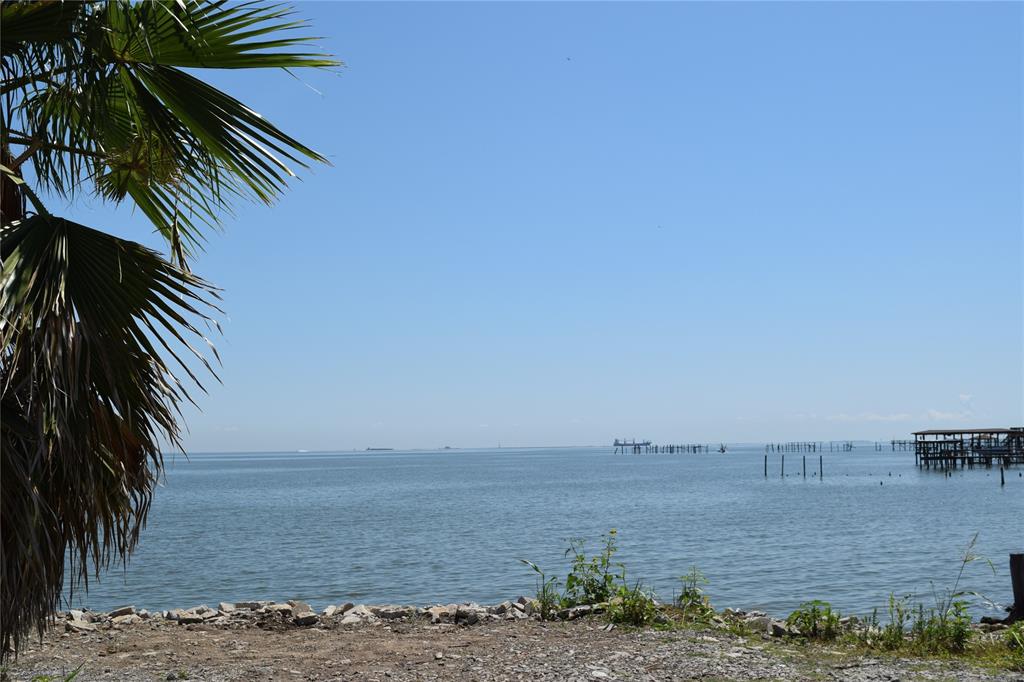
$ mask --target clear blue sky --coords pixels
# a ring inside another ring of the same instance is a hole
[[[222,380],[188,417],[190,451],[606,443],[618,435],[666,442],[901,437],[917,428],[1024,423],[1022,184],[1022,4],[796,4],[305,4],[297,5],[327,49],[348,64],[339,75],[301,73],[307,86],[283,73],[216,73],[213,80],[333,160],[306,174],[275,207],[241,206],[194,268],[225,288]],[[155,245],[142,218],[94,205],[72,212],[84,221]]]

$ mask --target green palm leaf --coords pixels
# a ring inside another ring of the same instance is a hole
[[[203,228],[214,226],[236,197],[245,197],[269,203],[284,189],[295,170],[326,159],[227,94],[186,73],[182,68],[265,68],[332,67],[340,63],[318,52],[295,50],[315,39],[298,33],[306,22],[292,20],[290,8],[262,3],[147,2],[135,4],[122,0],[110,0],[59,13],[42,5],[3,3],[4,41],[13,47],[3,58],[4,92],[14,91],[15,108],[25,125],[4,132],[5,143],[28,146],[33,170],[42,187],[68,197],[90,182],[101,196],[118,202],[130,196],[170,244],[180,264],[201,245]],[[45,18],[58,22],[47,32]],[[9,20],[15,29],[5,30]]]

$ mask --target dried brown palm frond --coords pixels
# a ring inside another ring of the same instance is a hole
[[[16,644],[34,626],[41,628],[47,615],[59,605],[67,556],[74,581],[88,578],[88,570],[107,566],[111,558],[125,559],[139,539],[162,462],[161,441],[177,446],[179,405],[190,398],[177,375],[192,374],[190,365],[207,363],[193,344],[204,340],[199,325],[209,319],[216,292],[211,286],[144,247],[60,218],[38,215],[3,229],[3,250],[0,381],[3,388],[3,417],[0,429],[2,460],[2,593],[3,649]]]

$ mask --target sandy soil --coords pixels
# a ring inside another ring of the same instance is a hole
[[[429,623],[423,620],[353,625],[320,624],[314,627],[266,627],[204,624],[188,625],[157,619],[134,625],[87,632],[51,631],[41,645],[34,641],[5,672],[13,680],[30,680],[41,675],[58,676],[83,665],[77,680],[306,680],[680,680],[1024,680],[1024,675],[992,672],[953,662],[858,657],[832,649],[780,642],[758,636],[744,638],[722,631],[670,631],[611,629],[598,617],[565,622],[496,621],[467,626]]]

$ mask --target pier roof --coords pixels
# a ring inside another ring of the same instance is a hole
[[[913,432],[913,435],[949,435],[972,434],[1007,434],[1017,432],[1021,429],[1005,428],[996,428],[976,429],[935,429]]]

